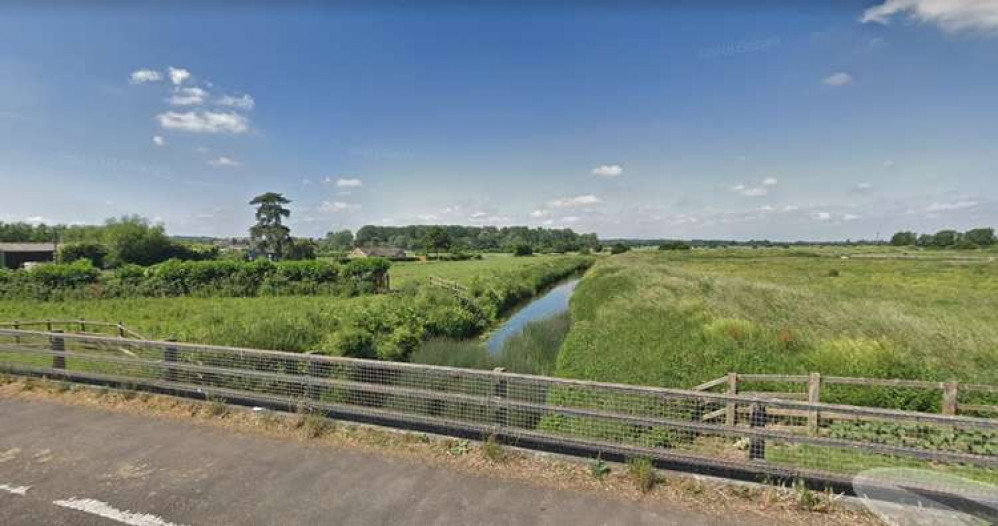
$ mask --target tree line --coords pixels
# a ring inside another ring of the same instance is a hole
[[[533,228],[524,226],[497,227],[491,226],[434,225],[384,226],[366,225],[357,230],[355,235],[348,230],[330,232],[319,244],[322,250],[347,250],[355,246],[389,246],[416,251],[443,251],[514,252],[519,247],[528,246],[532,251],[545,252],[566,252],[597,248],[600,244],[596,234],[579,234],[570,229]]]
[[[939,248],[973,249],[994,246],[998,241],[993,228],[975,228],[962,232],[952,229],[942,230],[934,234],[920,234],[910,231],[901,231],[894,234],[891,239],[890,244],[896,246],[911,246]]]

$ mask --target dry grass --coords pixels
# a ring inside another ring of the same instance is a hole
[[[245,433],[292,440],[310,439],[310,443],[325,447],[342,448],[407,459],[461,472],[500,478],[548,488],[590,492],[601,497],[648,501],[721,517],[744,516],[781,524],[848,524],[852,526],[880,524],[872,515],[829,499],[819,512],[806,509],[801,504],[800,492],[790,488],[733,484],[678,474],[658,482],[646,491],[639,489],[626,469],[601,470],[602,476],[594,477],[591,463],[536,452],[522,452],[501,446],[497,442],[480,444],[454,439],[353,424],[332,425],[330,421],[307,411],[291,414],[230,408],[222,418],[209,408],[209,403],[145,394],[127,396],[117,391],[73,385],[69,387],[57,382],[0,377],[0,396],[53,402],[114,412],[178,420]]]

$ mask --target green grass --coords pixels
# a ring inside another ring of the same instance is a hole
[[[601,259],[577,288],[570,305],[574,323],[558,357],[557,374],[568,377],[673,387],[688,387],[733,372],[805,373],[813,370],[828,375],[895,378],[953,379],[998,385],[998,265],[985,252],[918,252],[919,259],[899,259],[900,251],[885,246],[860,249],[764,249],[698,250],[687,253],[635,252]]]
[[[380,358],[405,359],[421,340],[437,336],[474,336],[489,328],[511,306],[543,289],[548,285],[589,265],[592,258],[566,256],[529,258],[495,257],[479,261],[400,264],[392,270],[393,286],[404,290],[399,294],[363,296],[348,298],[329,296],[303,296],[216,298],[185,297],[50,301],[28,300],[0,300],[0,320],[80,319],[121,322],[144,336],[154,339],[174,338],[186,342],[282,350],[295,352],[317,349],[332,353],[342,352],[340,335],[362,333],[371,335],[372,351]],[[427,286],[424,279],[431,275],[467,284],[469,290],[468,297],[462,300],[445,291]]]

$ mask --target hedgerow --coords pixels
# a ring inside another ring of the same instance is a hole
[[[86,259],[70,263],[41,265],[29,270],[0,271],[0,298],[48,300],[188,296],[209,297],[235,297],[330,294],[347,296],[374,291],[378,277],[389,270],[390,262],[379,257],[340,263],[321,261],[303,261],[271,262],[263,259],[251,262],[228,260],[206,261],[188,261],[172,260],[148,267],[125,265],[111,271],[101,272]]]

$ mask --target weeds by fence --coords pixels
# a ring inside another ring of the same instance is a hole
[[[626,457],[647,457],[667,466],[710,472],[734,472],[756,476],[797,477],[843,485],[863,470],[881,467],[910,467],[955,474],[991,483],[998,483],[998,424],[996,420],[695,391],[592,382],[506,373],[269,351],[79,335],[0,329],[0,370],[16,374],[41,375],[82,382],[103,383],[196,396],[294,408],[304,406],[336,416],[413,427],[428,427],[481,436],[494,435],[526,444]],[[851,420],[825,421],[815,429],[807,425],[811,413],[845,415]],[[734,417],[717,423],[703,417],[718,412]],[[926,488],[930,491],[944,491],[949,488]]]

